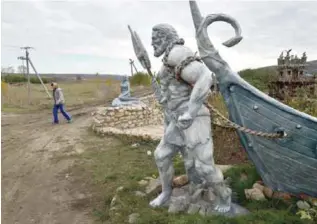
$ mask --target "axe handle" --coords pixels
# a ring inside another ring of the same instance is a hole
[[[147,71],[150,76],[153,77],[153,75],[150,69],[148,68],[147,67]]]

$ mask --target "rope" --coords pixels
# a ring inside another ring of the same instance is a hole
[[[202,61],[200,57],[196,56],[197,51],[194,56],[190,56],[188,57],[180,63],[180,64],[175,67],[175,71],[176,79],[179,81],[181,81],[185,83],[191,87],[192,88],[193,88],[193,84],[191,83],[189,83],[183,79],[182,80],[181,73],[182,71],[186,66],[194,61],[197,61],[202,63]]]
[[[223,125],[216,122],[213,122],[213,124],[223,128],[235,129],[245,133],[250,134],[256,136],[267,138],[283,138],[287,137],[287,134],[285,132],[269,133],[260,131],[256,131],[239,125],[231,121],[225,117],[216,109],[209,103],[205,103],[206,107],[212,112],[218,115],[226,124],[227,125]]]
[[[172,67],[167,63],[168,61],[168,57],[170,52],[175,45],[184,45],[185,42],[184,39],[180,38],[180,39],[175,40],[170,43],[167,48],[165,52],[165,54],[162,60],[163,64],[168,67]]]

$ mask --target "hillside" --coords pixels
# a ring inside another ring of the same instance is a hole
[[[307,64],[306,69],[305,71],[309,74],[316,74],[317,72],[317,60],[311,60],[313,61],[308,61]],[[275,65],[273,66],[268,66],[257,68],[258,69],[276,69],[277,66]]]
[[[275,76],[276,74],[276,70],[277,66],[275,65],[273,66],[269,66],[253,69],[245,69],[238,72],[240,76],[253,85],[257,88],[263,91],[267,91],[268,89],[268,83],[270,79],[271,76]],[[307,65],[305,71],[308,74],[317,74],[317,60],[315,60],[307,62]]]
[[[41,77],[52,78],[59,80],[74,80],[79,76],[83,79],[95,79],[96,77],[101,78],[105,78],[105,79],[109,78],[117,80],[121,80],[122,79],[122,75],[116,74],[97,74],[99,75],[93,74],[59,74],[49,73],[51,74],[45,73],[47,74],[40,73]],[[30,75],[34,75],[36,74],[32,74]]]
[[[307,64],[306,71],[307,69],[307,73],[312,74],[317,74],[317,60],[312,60],[314,61],[309,61]]]

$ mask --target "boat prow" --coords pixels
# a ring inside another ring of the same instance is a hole
[[[235,30],[235,37],[224,43],[225,46],[231,47],[241,41],[241,29],[238,23],[232,17],[222,14],[213,14],[206,17],[202,17],[195,1],[190,1],[190,5],[196,32],[196,36],[199,52],[202,59],[206,65],[216,76],[219,83],[220,92],[222,93],[229,112],[230,120],[242,126],[255,130],[266,132],[283,132],[287,134],[287,137],[278,139],[269,139],[252,135],[237,130],[241,142],[247,152],[249,157],[255,165],[258,172],[266,185],[270,186],[274,190],[288,192],[294,194],[307,194],[317,198],[317,118],[294,109],[270,97],[254,87],[241,78],[238,74],[232,71],[229,66],[220,56],[212,44],[208,36],[207,30],[207,26],[216,21],[224,21],[231,24]]]

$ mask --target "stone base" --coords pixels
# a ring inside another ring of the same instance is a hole
[[[166,205],[169,213],[175,213],[184,212],[190,214],[196,214],[198,213],[203,216],[222,215],[228,217],[233,217],[241,215],[245,215],[250,213],[249,211],[236,203],[232,203],[230,211],[225,213],[220,213],[214,210],[215,205],[218,198],[214,195],[212,188],[205,189],[200,187],[193,189],[191,185],[187,185],[180,188],[174,188],[173,191],[172,196],[170,200]]]
[[[120,98],[115,98],[112,102],[112,107],[117,107],[132,106],[138,106],[138,105],[142,106],[146,106],[143,102],[137,99],[133,99],[124,101],[119,99]]]
[[[222,215],[228,217],[234,217],[244,215],[250,214],[249,210],[235,203],[233,203],[232,202],[230,211],[226,213],[221,213],[214,211],[211,209],[207,209],[206,214],[207,215]]]

